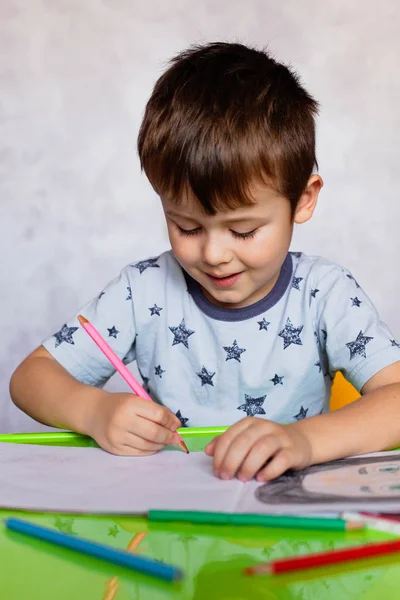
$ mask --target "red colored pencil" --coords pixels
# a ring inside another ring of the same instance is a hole
[[[79,314],[78,319],[81,325],[103,353],[131,388],[137,396],[152,401],[151,397],[144,389],[111,348],[98,331],[86,318]],[[185,443],[179,434],[178,435],[180,440],[178,445],[184,452],[189,453],[189,451]]]
[[[400,552],[400,540],[395,539],[387,542],[374,543],[347,548],[295,557],[279,559],[268,563],[264,563],[251,567],[247,567],[244,571],[244,575],[271,574],[279,574],[325,566],[353,560],[356,560],[399,552]]]

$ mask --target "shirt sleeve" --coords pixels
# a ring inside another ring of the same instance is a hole
[[[90,321],[122,361],[127,364],[135,359],[135,341],[136,331],[131,287],[126,268],[95,297],[61,327],[57,332],[42,343],[45,348],[70,374],[83,383],[96,386],[101,388],[115,372],[114,368],[80,324],[77,318],[80,314]]]
[[[389,329],[380,319],[378,312],[369,298],[349,271],[338,266],[334,266],[318,283],[317,287],[321,294],[318,302],[319,320],[319,342],[324,348],[328,360],[330,373],[341,371],[346,379],[359,391],[368,380],[382,369],[400,360],[400,344],[394,337]]]

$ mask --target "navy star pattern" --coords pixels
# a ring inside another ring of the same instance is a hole
[[[101,299],[104,294],[105,296],[105,292],[103,290],[98,296],[98,300],[100,300]]]
[[[262,407],[266,397],[266,395],[256,398],[254,398],[246,394],[245,395],[245,403],[238,407],[238,411],[239,410],[245,411],[247,416],[253,416],[266,414],[264,409]]]
[[[270,326],[270,322],[266,321],[265,317],[264,319],[263,317],[262,321],[257,321],[257,322],[259,326],[259,330],[266,330],[266,332],[269,324]]]
[[[107,329],[109,333],[109,337],[117,338],[117,336],[120,332],[121,331],[117,330],[115,326],[110,327],[112,328],[107,328]]]
[[[279,384],[283,385],[283,380],[284,376],[278,376],[276,373],[274,376],[270,381],[274,383],[274,387]]]
[[[157,258],[152,258],[142,261],[140,261],[132,265],[129,266],[131,266],[138,269],[140,274],[142,274],[147,268],[151,267],[156,268],[160,268],[160,265],[156,263],[159,259],[159,257],[155,257]]]
[[[130,286],[126,286],[128,287],[126,288],[128,291],[128,296],[126,298],[127,302],[128,301],[132,299],[132,291]]]
[[[154,315],[160,316],[160,311],[163,310],[162,308],[157,306],[157,304],[154,304],[154,306],[150,308],[149,309],[152,317]]]
[[[320,290],[316,288],[314,289],[312,289],[311,292],[311,297],[314,298],[316,297],[316,295]]]
[[[170,326],[169,329],[174,335],[174,340],[173,338],[172,346],[182,343],[186,348],[189,348],[188,339],[195,331],[186,328],[185,321],[183,318],[179,326]]]
[[[181,422],[182,427],[185,427],[187,422],[189,419],[182,416],[181,412],[179,409],[175,414],[175,415]]]
[[[322,329],[321,328],[322,335],[323,333],[324,341],[328,340],[327,339],[327,331]]]
[[[300,290],[299,283],[304,279],[301,277],[296,277],[294,276],[292,280],[292,287],[298,290]]]
[[[320,361],[316,361],[318,362],[314,363],[314,366],[317,366],[319,368],[319,372],[323,371],[322,370],[321,363]]]
[[[235,359],[236,361],[241,362],[241,360],[240,355],[247,350],[239,347],[236,338],[231,346],[224,346],[223,348],[227,353],[226,359],[225,360],[227,361],[231,359]]]
[[[302,331],[304,326],[294,327],[290,319],[291,318],[287,318],[286,324],[284,328],[278,334],[278,336],[282,337],[284,341],[284,350],[292,344],[297,345],[303,345],[299,335]]]
[[[350,298],[352,302],[352,306],[360,307],[362,303],[362,301],[358,299],[357,295],[356,297],[352,298]]]
[[[159,365],[155,367],[155,375],[160,376],[158,377],[162,378],[162,374],[166,372],[166,371],[161,368],[161,365]]]
[[[350,354],[350,360],[351,360],[358,355],[366,358],[366,345],[371,342],[374,338],[372,337],[364,336],[361,329],[356,339],[356,340],[345,344],[349,348]]]
[[[358,289],[359,287],[360,289],[360,286],[356,280],[353,276],[354,275],[348,274],[346,274],[346,277],[353,281]]]
[[[307,415],[309,408],[305,409],[303,408],[305,407],[301,406],[299,413],[293,417],[297,421],[299,421],[304,419],[308,416]]]
[[[389,341],[391,342],[391,346],[395,347],[400,348],[400,343],[398,342],[394,339]]]
[[[69,343],[67,344],[75,345],[72,335],[80,328],[78,327],[69,327],[65,323],[60,330],[54,334],[55,339],[56,339],[55,343],[55,347],[57,347],[64,342]]]
[[[203,366],[200,372],[196,372],[196,373],[201,380],[201,385],[203,386],[207,384],[213,386],[214,386],[212,379],[214,377],[215,373],[216,372],[210,372]]]

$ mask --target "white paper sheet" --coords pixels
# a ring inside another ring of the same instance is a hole
[[[339,470],[319,466],[316,478],[313,466],[308,480],[307,470],[299,474],[273,502],[268,501],[268,492],[276,483],[263,485],[253,481],[245,484],[237,480],[223,481],[213,476],[211,459],[202,453],[161,452],[149,457],[117,457],[95,448],[78,448],[0,443],[0,507],[35,511],[134,514],[147,513],[149,509],[199,510],[207,511],[282,514],[306,514],[326,511],[363,510],[382,512],[400,512],[400,452],[381,453],[367,456],[379,458],[381,462],[366,463],[367,454],[360,458],[363,464],[351,463],[343,470],[345,487]],[[303,498],[300,503],[296,494],[287,501],[288,492],[301,490]],[[322,502],[318,497],[320,488],[330,497]],[[358,492],[361,485],[370,487],[370,491]],[[344,498],[343,493],[346,489],[354,495]],[[332,481],[339,482],[340,494]],[[382,470],[382,466],[391,466],[390,470]],[[258,497],[264,493],[263,503]],[[359,473],[360,468],[368,471]]]
[[[203,453],[191,453],[187,455],[177,451],[165,451],[149,457],[118,457],[95,448],[78,448],[0,443],[0,507],[55,512],[126,513],[135,514],[146,513],[149,509],[208,510],[234,512],[244,484],[236,480],[225,482],[213,476],[211,459]]]

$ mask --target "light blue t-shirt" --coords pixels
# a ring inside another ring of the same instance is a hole
[[[146,388],[154,400],[168,407],[187,426],[229,425],[246,416],[257,416],[280,422],[293,422],[328,410],[333,376],[338,370],[359,390],[377,372],[400,359],[400,345],[380,319],[376,309],[348,270],[322,258],[292,252],[287,255],[276,284],[266,297],[247,307],[228,309],[213,304],[204,296],[198,283],[183,270],[170,250],[158,256],[129,265],[101,293],[78,312],[88,318],[125,363],[136,360]],[[81,326],[75,316],[42,344],[78,381],[101,387],[115,370]]]

